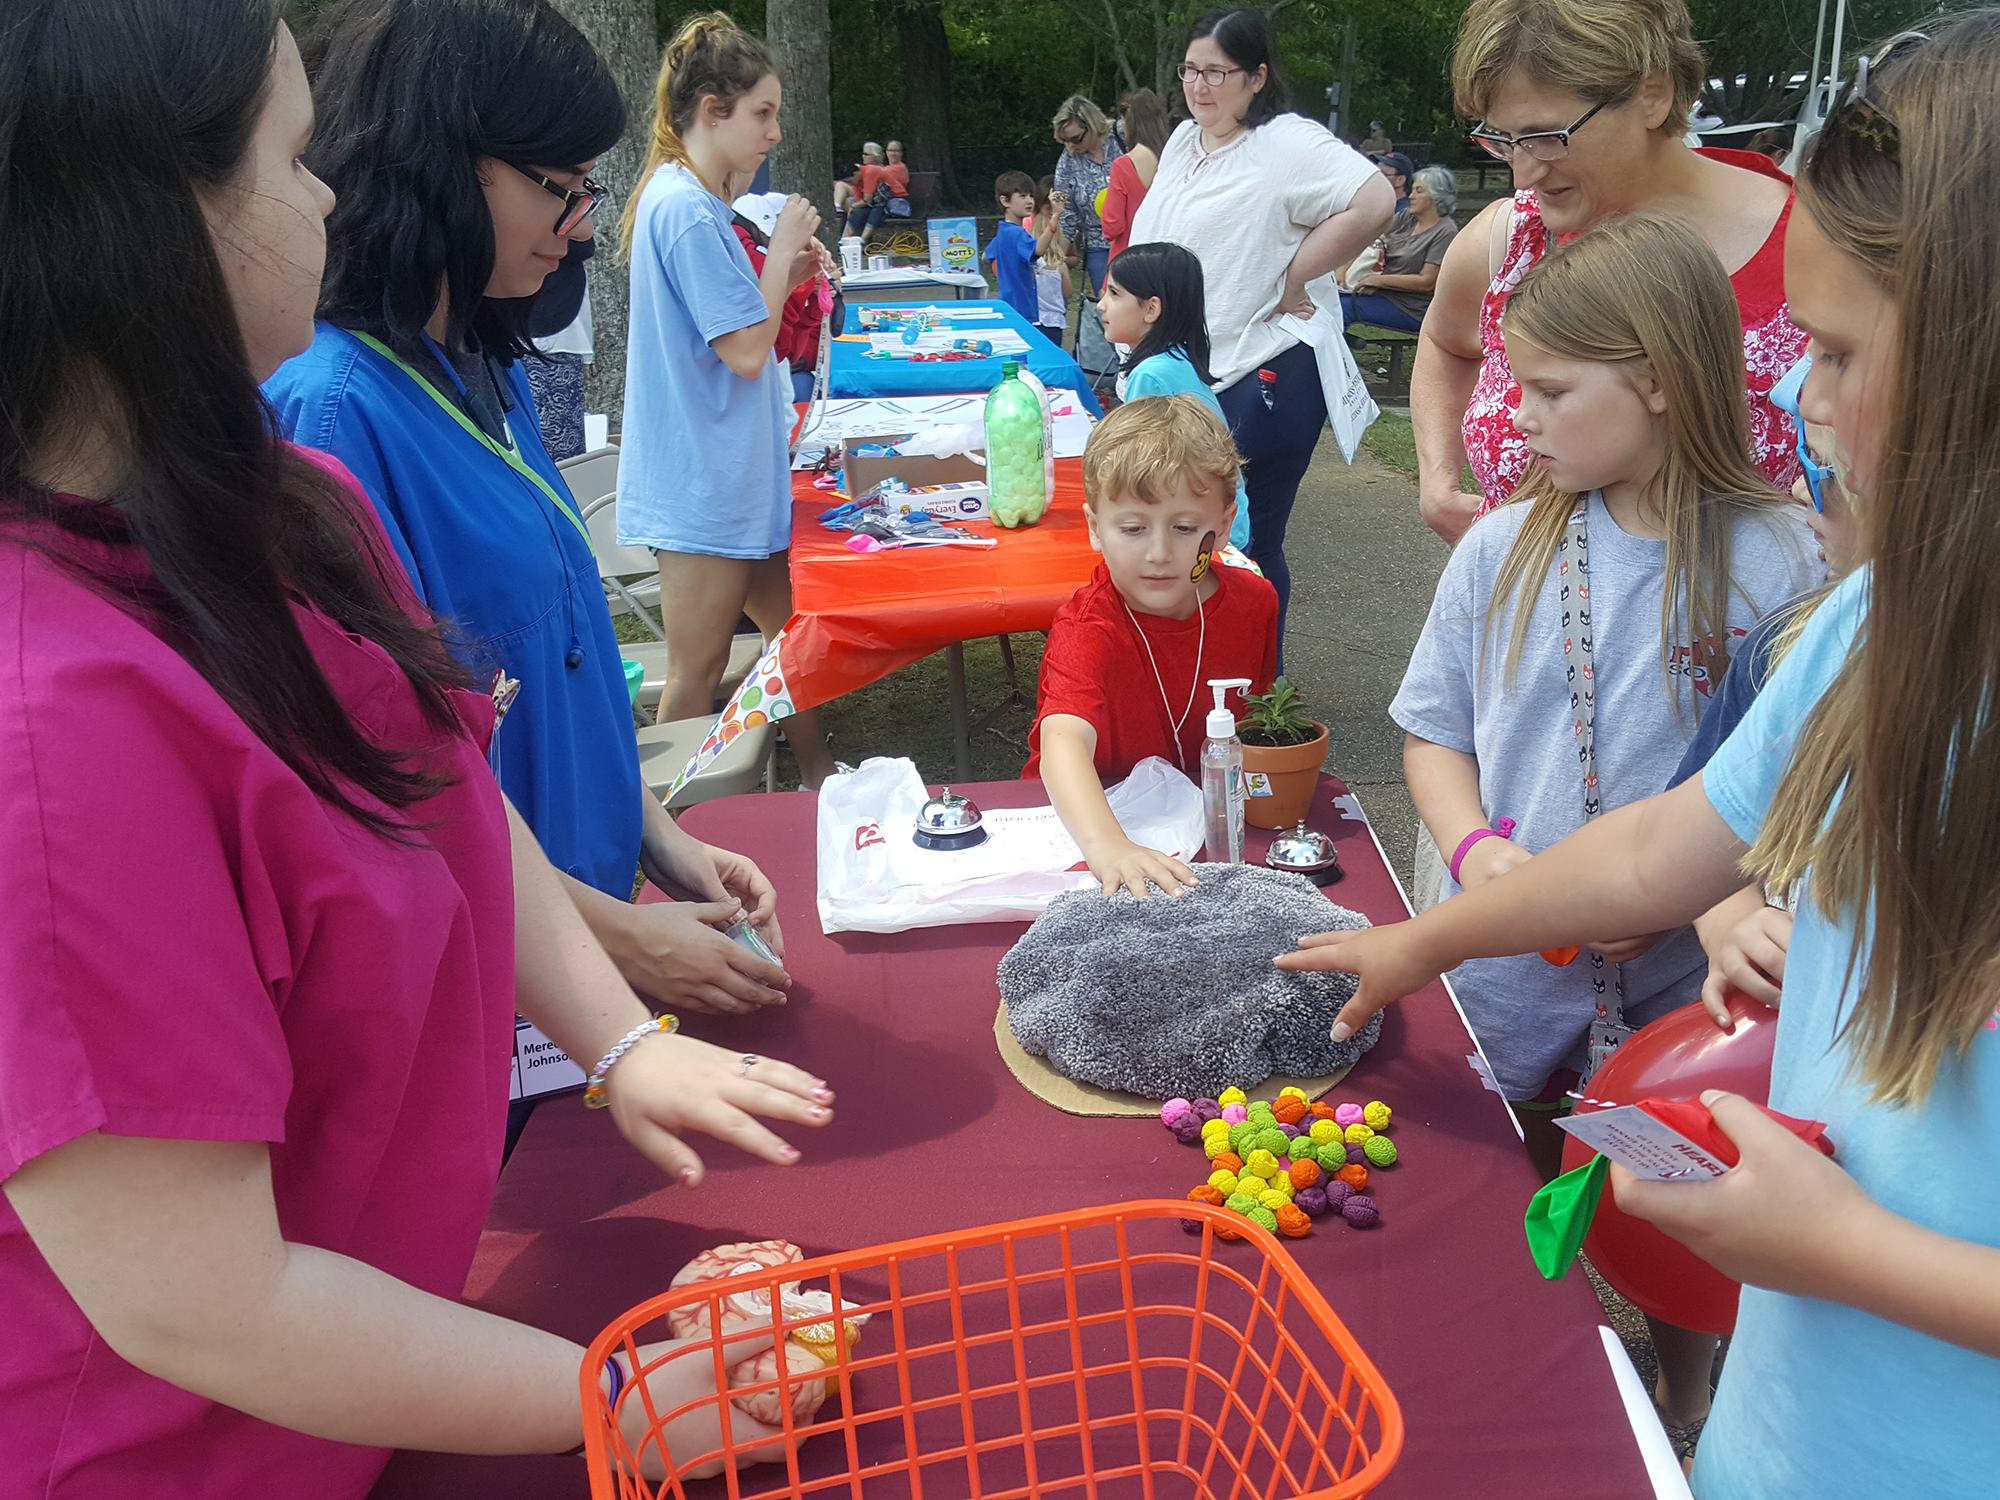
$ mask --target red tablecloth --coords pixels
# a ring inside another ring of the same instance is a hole
[[[1060,606],[1089,578],[1098,560],[1089,543],[1084,515],[1081,458],[1056,462],[1057,491],[1046,517],[1034,527],[1009,531],[985,522],[955,524],[954,529],[998,539],[994,549],[911,549],[892,553],[857,554],[846,547],[847,533],[829,532],[816,518],[837,501],[800,474],[794,476],[795,508],[791,562],[795,614],[786,627],[783,647],[793,705],[809,708],[875,681],[954,643],[1011,632],[1047,630]]]
[[[467,1289],[475,1305],[586,1341],[626,1309],[664,1289],[673,1272],[701,1249],[722,1242],[781,1236],[816,1254],[972,1225],[1145,1196],[1179,1197],[1200,1177],[1198,1156],[1150,1120],[1076,1119],[1040,1102],[1012,1080],[994,1046],[995,964],[1023,929],[1017,924],[936,929],[891,936],[820,934],[814,914],[814,800],[805,793],[716,800],[688,812],[691,831],[753,855],[778,884],[796,988],[788,1008],[744,1020],[700,1018],[689,1028],[713,1042],[809,1064],[840,1092],[835,1124],[797,1137],[806,1157],[792,1170],[770,1168],[701,1141],[714,1173],[697,1193],[677,1191],[572,1095],[551,1099],[536,1112],[503,1176]],[[1536,1182],[1501,1104],[1465,1064],[1472,1043],[1440,985],[1400,1005],[1340,1096],[1382,1097],[1395,1107],[1402,1160],[1376,1187],[1386,1222],[1375,1232],[1325,1225],[1291,1247],[1390,1384],[1405,1416],[1406,1447],[1382,1497],[1633,1497],[1651,1492],[1596,1332],[1602,1315],[1580,1271],[1553,1285],[1535,1273],[1522,1240],[1521,1214]],[[386,1500],[575,1496],[586,1492],[580,1459],[476,1459],[400,1454],[375,1493]],[[1407,909],[1365,823],[1341,819],[1327,778],[1310,821],[1335,838],[1347,877],[1327,894],[1377,920],[1401,918]],[[985,806],[1023,805],[1041,796],[1034,782],[972,788]],[[1252,856],[1260,858],[1268,837],[1252,832]]]

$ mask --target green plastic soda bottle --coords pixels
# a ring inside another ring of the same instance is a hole
[[[1004,529],[1036,524],[1044,515],[1048,502],[1043,448],[1045,437],[1042,402],[1021,378],[1017,361],[1003,361],[1001,380],[988,395],[985,408],[989,508],[993,521]]]

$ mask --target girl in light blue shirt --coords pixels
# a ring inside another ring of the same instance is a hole
[[[1211,387],[1203,276],[1199,260],[1184,247],[1167,242],[1129,245],[1104,276],[1098,306],[1109,339],[1132,350],[1123,363],[1121,398],[1128,402],[1151,396],[1189,394],[1203,401],[1226,426],[1228,421]],[[1248,501],[1240,475],[1229,543],[1247,555],[1251,537]]]
[[[726,192],[732,180],[754,176],[778,139],[782,87],[769,49],[716,13],[691,19],[664,51],[642,189],[626,213],[621,233],[631,267],[628,358],[618,501],[618,539],[656,551],[670,661],[659,716],[673,721],[710,716],[738,619],[746,613],[769,641],[792,613],[788,558],[792,512],[788,443],[794,417],[790,376],[773,354],[789,292],[832,262],[813,236],[821,217],[805,199],[793,195],[779,215],[762,273],[755,271],[733,230]],[[814,714],[790,718],[787,734],[808,785],[817,785],[833,767]]]

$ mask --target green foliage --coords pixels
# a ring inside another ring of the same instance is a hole
[[[1238,734],[1243,743],[1271,747],[1305,744],[1315,738],[1321,729],[1307,714],[1298,691],[1285,676],[1276,678],[1270,693],[1246,695],[1246,715],[1239,721]]]

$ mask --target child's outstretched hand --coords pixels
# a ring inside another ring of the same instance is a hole
[[[1444,969],[1413,934],[1414,923],[1402,922],[1357,931],[1340,931],[1306,935],[1295,952],[1279,955],[1274,961],[1279,968],[1295,971],[1334,971],[1355,974],[1360,981],[1355,994],[1340,1013],[1330,1031],[1334,1042],[1346,1041],[1380,1010],[1435,980]]]
[[[1199,884],[1198,878],[1186,864],[1162,852],[1141,846],[1128,840],[1121,840],[1086,856],[1091,873],[1099,880],[1106,895],[1114,894],[1121,888],[1129,890],[1135,898],[1144,899],[1150,894],[1149,883],[1175,898]]]
[[[1843,1169],[1740,1096],[1710,1089],[1701,1096],[1717,1124],[1741,1152],[1739,1166],[1719,1178],[1703,1182],[1644,1182],[1615,1163],[1610,1166],[1611,1185],[1619,1208],[1654,1225],[1736,1280],[1799,1296],[1852,1302],[1857,1271],[1873,1260],[1886,1214]]]
[[[756,1120],[759,1116],[817,1128],[830,1122],[834,1095],[823,1081],[776,1059],[737,1053],[678,1034],[649,1037],[637,1045],[605,1076],[611,1112],[624,1136],[643,1154],[687,1187],[698,1186],[705,1171],[700,1156],[680,1139],[679,1132],[695,1129],[775,1164],[791,1165],[800,1152]]]

